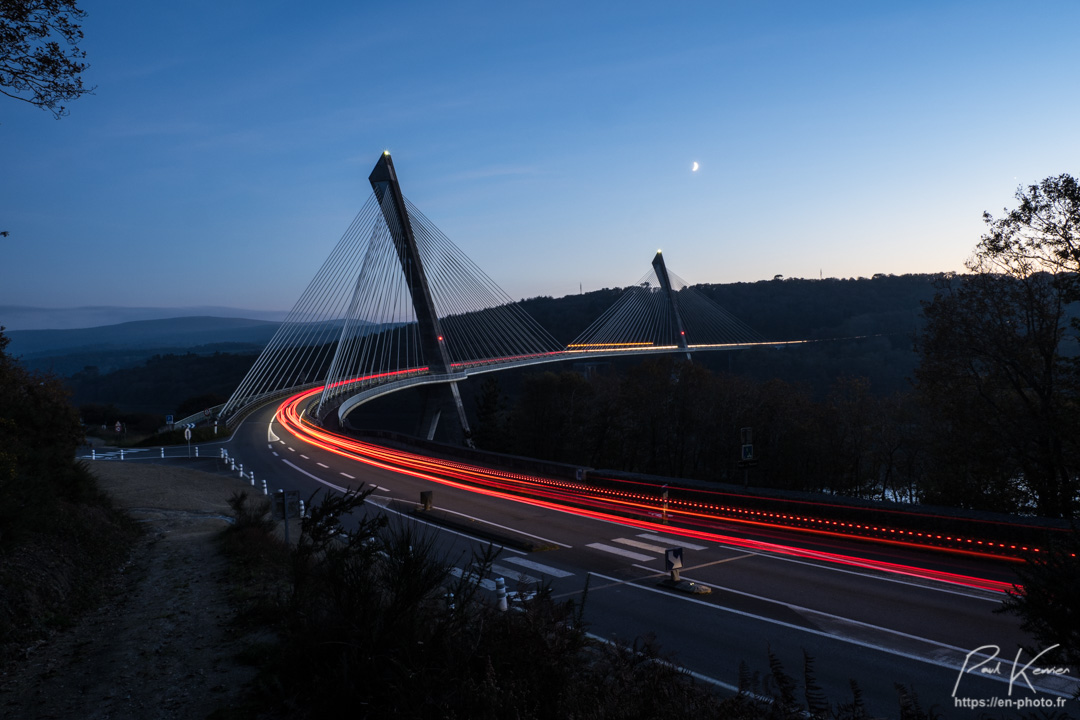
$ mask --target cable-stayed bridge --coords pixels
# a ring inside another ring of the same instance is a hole
[[[310,409],[319,422],[340,422],[359,405],[372,398],[413,385],[441,385],[444,389],[426,402],[424,426],[431,437],[444,409],[453,408],[467,434],[468,424],[456,383],[470,375],[525,365],[630,354],[679,353],[781,344],[768,341],[667,269],[663,255],[658,251],[648,272],[570,344],[562,346],[403,196],[389,152],[382,154],[369,178],[374,191],[219,415],[230,425],[242,418],[247,410],[271,399],[307,389],[322,388]]]

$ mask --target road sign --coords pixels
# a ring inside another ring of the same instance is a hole
[[[167,415],[166,418],[166,425],[170,426],[171,427],[174,423],[174,416],[172,415]]]
[[[678,583],[680,580],[680,575],[679,571],[683,566],[683,547],[665,549],[665,570],[670,573],[670,578],[672,582]]]
[[[753,444],[743,444],[741,451],[741,460],[746,461],[754,459],[753,448]]]
[[[205,408],[207,409],[204,409],[203,413],[205,417],[210,417],[213,411],[209,408]]]
[[[190,441],[192,436],[191,429],[189,428],[185,428],[184,433],[185,440]]]
[[[120,421],[115,422],[115,432],[119,433],[123,430],[122,425]]]

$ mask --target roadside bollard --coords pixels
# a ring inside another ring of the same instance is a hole
[[[124,451],[122,448],[120,451],[120,460],[124,460]]]
[[[251,482],[252,486],[256,485],[255,484],[255,480],[254,473],[250,471],[249,475]]]
[[[239,477],[242,479],[244,476],[243,466],[242,462],[239,466]]]
[[[304,501],[302,499],[299,501],[300,517],[302,518],[306,517],[306,513]]]
[[[161,458],[164,458],[165,456],[164,449],[162,446],[161,451]]]
[[[266,480],[263,480],[262,483],[264,495],[268,495],[267,483]],[[254,485],[254,480],[253,483]]]
[[[92,460],[96,460],[96,450],[92,448],[91,454],[91,458]]]
[[[230,464],[230,470],[235,472],[236,468],[235,459],[230,458],[229,460]]]
[[[195,448],[195,457],[198,458],[199,456],[199,448],[197,445]]]
[[[447,605],[448,609],[452,611],[456,609],[456,606],[453,592],[449,592],[447,596]]]
[[[508,607],[507,597],[505,583],[505,579],[501,577],[496,579],[497,606],[500,611],[507,611]]]

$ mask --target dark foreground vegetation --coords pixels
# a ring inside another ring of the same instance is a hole
[[[114,508],[106,497],[100,493],[88,468],[74,461],[75,451],[83,436],[77,412],[69,402],[63,384],[55,378],[26,371],[6,354],[7,339],[0,331],[0,662],[6,653],[50,629],[64,627],[96,602],[124,560],[137,531],[134,523]]]
[[[697,355],[693,363],[671,358],[648,361],[630,369],[599,366],[527,375],[510,396],[490,377],[477,394],[475,442],[488,449],[599,468],[815,492],[1071,519],[1080,511],[1080,365],[1076,309],[1080,296],[1080,197],[1075,180],[1065,174],[1018,192],[1020,207],[1001,219],[985,216],[989,229],[969,263],[970,274],[940,276],[933,282],[934,295],[923,302],[923,320],[913,338],[917,352],[909,386],[883,392],[868,379],[874,373],[834,375],[827,388],[780,377],[762,379],[749,372],[712,371]],[[751,428],[756,465],[748,471],[740,466],[744,428]],[[747,354],[764,360],[789,353],[786,349]],[[830,313],[811,303],[808,313]]]
[[[250,653],[262,671],[249,710],[254,715],[297,718],[337,716],[469,719],[658,718],[819,718],[850,719],[870,717],[853,679],[850,697],[840,701],[827,698],[815,680],[814,658],[807,656],[796,680],[765,647],[759,651],[768,657],[768,673],[752,673],[745,665],[736,679],[741,692],[722,696],[679,669],[652,638],[640,638],[621,646],[589,636],[581,602],[555,600],[547,587],[514,599],[507,611],[478,591],[477,579],[488,574],[494,553],[472,558],[473,572],[457,579],[449,574],[450,560],[437,552],[432,537],[417,533],[410,525],[392,525],[382,516],[367,516],[347,531],[340,522],[362,503],[364,494],[354,493],[316,502],[295,548],[286,548],[275,533],[264,499],[238,494],[230,500],[237,519],[221,539],[235,565],[243,602],[242,621],[273,629],[275,639]],[[941,717],[907,688],[898,685],[896,717],[908,720]]]

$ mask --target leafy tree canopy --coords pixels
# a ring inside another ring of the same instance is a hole
[[[50,111],[58,119],[69,113],[64,103],[91,92],[93,88],[84,86],[81,75],[89,66],[83,61],[87,53],[79,48],[83,35],[79,21],[85,17],[85,12],[77,7],[76,0],[0,0],[0,93]]]

